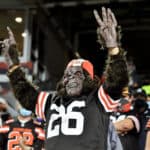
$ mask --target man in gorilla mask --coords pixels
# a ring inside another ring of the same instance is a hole
[[[16,43],[12,31],[8,28],[9,39],[2,41],[4,45],[3,52],[9,67],[8,74],[14,93],[21,103],[27,108],[31,110],[35,109],[35,113],[46,121],[46,137],[45,148],[48,150],[86,150],[122,150],[122,146],[113,126],[109,119],[109,116],[107,112],[113,111],[118,105],[119,101],[113,99],[119,99],[122,93],[123,88],[128,85],[128,75],[126,63],[125,53],[119,46],[117,42],[117,35],[116,31],[117,23],[113,13],[110,9],[105,9],[103,6],[102,11],[102,17],[101,19],[96,10],[94,12],[95,17],[99,25],[99,30],[98,34],[102,37],[103,43],[108,51],[108,57],[105,70],[105,82],[100,86],[100,80],[94,73],[93,65],[90,61],[82,59],[75,59],[69,62],[64,72],[64,74],[57,86],[56,91],[47,92],[39,91],[25,78],[25,74],[21,69],[16,49]]]

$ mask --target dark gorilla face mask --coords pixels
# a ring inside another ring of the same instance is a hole
[[[81,93],[83,89],[83,84],[85,77],[84,72],[83,74],[83,69],[81,67],[77,66],[72,66],[74,67],[70,67],[65,70],[63,78],[63,82],[66,92],[68,96],[79,96]]]

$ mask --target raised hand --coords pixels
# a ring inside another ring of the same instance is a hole
[[[9,45],[13,45],[16,46],[16,43],[13,32],[11,30],[8,26],[7,28],[9,39]]]
[[[117,33],[116,29],[117,25],[117,21],[113,12],[109,8],[107,9],[103,7],[102,8],[102,19],[100,16],[97,11],[98,10],[94,10],[94,15],[97,22],[99,26],[97,30],[97,32],[99,43],[108,48],[113,48],[118,46],[117,39]]]
[[[16,47],[16,43],[13,33],[9,27],[7,27],[8,34],[8,38],[3,40],[4,41],[0,41],[2,49],[2,54],[3,54],[8,65],[8,67],[10,67],[14,65],[18,65],[19,63],[18,51],[17,51]]]
[[[8,51],[10,47],[11,46],[16,47],[16,43],[13,33],[9,27],[7,27],[8,34],[8,38],[3,40],[4,41],[1,41],[3,49],[3,51],[4,53],[8,52]]]

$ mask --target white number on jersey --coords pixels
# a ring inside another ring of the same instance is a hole
[[[50,108],[51,110],[55,110],[59,113],[55,114],[53,114],[51,115],[47,131],[47,138],[51,138],[52,137],[57,136],[61,133],[60,132],[65,135],[79,135],[83,132],[84,122],[84,117],[82,113],[81,112],[77,112],[73,111],[74,108],[78,108],[85,107],[85,101],[73,101],[71,104],[70,103],[66,109],[63,105],[57,106],[56,104],[52,104]],[[70,128],[69,125],[69,121],[73,119],[73,121],[74,119],[76,124],[74,128]],[[58,119],[59,118],[61,118],[61,124],[53,126],[54,121]]]

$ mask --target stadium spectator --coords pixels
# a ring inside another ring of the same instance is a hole
[[[22,137],[27,148],[31,149],[32,148],[35,150],[40,150],[44,147],[45,133],[42,127],[38,124],[34,120],[32,117],[32,112],[23,108],[19,110],[19,114],[16,118],[6,121],[4,125],[1,127],[0,128],[0,148],[3,150],[7,150],[18,149],[22,150],[21,147],[23,145],[20,145],[20,138]]]
[[[4,47],[3,49],[5,57],[9,67],[8,74],[12,87],[17,98],[27,109],[34,110],[36,104],[36,114],[45,120],[47,125],[46,128],[46,143],[45,145],[46,149],[56,150],[60,149],[63,150],[76,150],[83,149],[81,150],[105,149],[122,150],[122,146],[114,128],[109,118],[108,112],[112,112],[119,104],[118,98],[122,95],[122,90],[128,83],[128,75],[124,50],[118,47],[116,32],[117,22],[113,13],[110,9],[105,9],[103,6],[102,11],[102,19],[98,14],[97,10],[93,11],[99,26],[99,33],[103,40],[104,44],[108,51],[108,57],[105,70],[105,80],[103,85],[100,85],[98,76],[97,78],[94,72],[93,65],[88,60],[80,59],[76,59],[69,62],[65,70],[62,78],[58,84],[56,91],[49,92],[38,91],[33,84],[30,83],[26,78],[20,66],[16,47],[16,43],[12,32],[8,27],[9,39],[3,40]],[[104,105],[105,98],[107,102]]]

